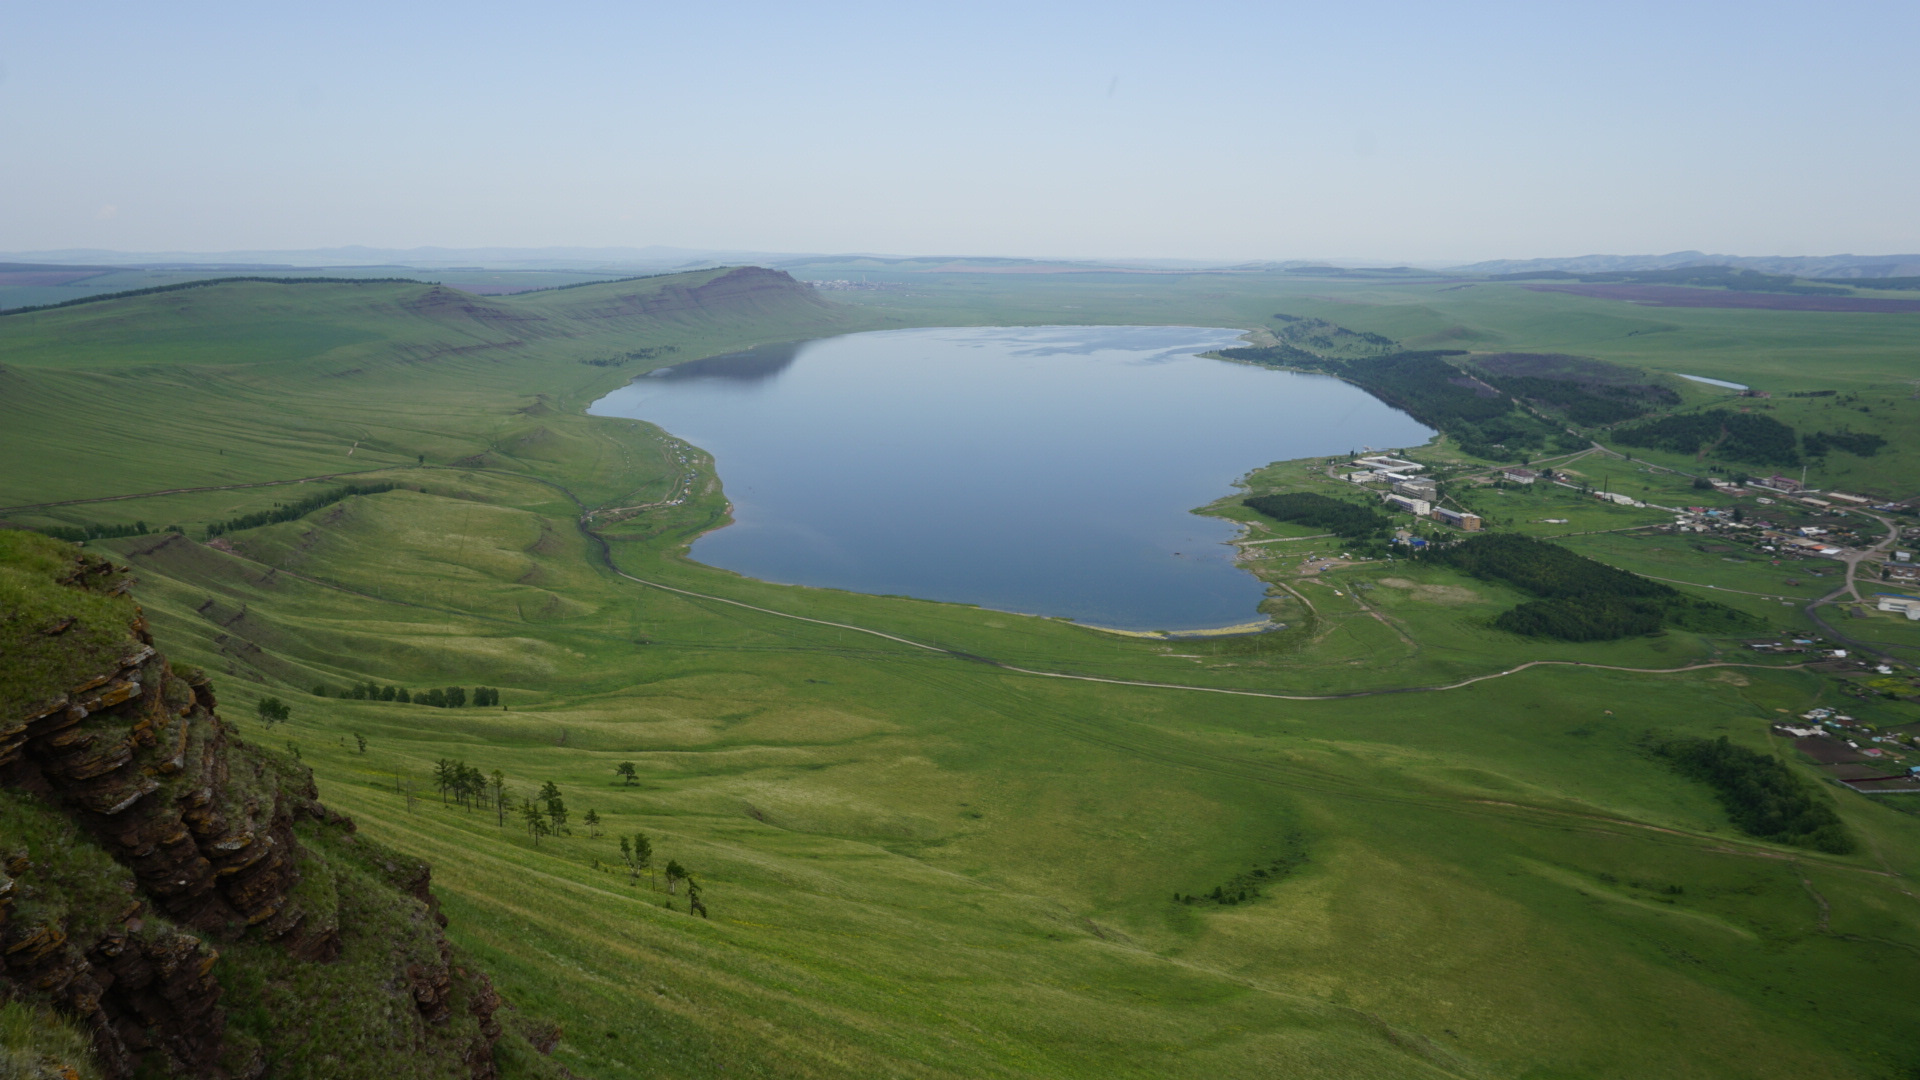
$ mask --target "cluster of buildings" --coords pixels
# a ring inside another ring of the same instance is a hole
[[[1888,749],[1905,749],[1910,745],[1920,748],[1920,736],[1903,738],[1896,734],[1874,734],[1875,729],[1831,708],[1816,708],[1801,715],[1800,719],[1810,723],[1809,727],[1800,727],[1789,724],[1775,724],[1775,731],[1801,738],[1817,736],[1838,738],[1851,748],[1859,750],[1871,757],[1882,757]],[[1862,738],[1883,747],[1862,746],[1858,740]],[[1920,766],[1912,770],[1920,773]]]
[[[1824,491],[1808,487],[1800,481],[1778,474],[1763,478],[1750,478],[1743,484],[1715,478],[1710,480],[1715,488],[1724,492],[1739,492],[1743,489],[1753,492],[1766,492],[1787,497],[1799,503],[1821,509],[1871,506],[1875,509],[1892,511],[1900,508],[1891,504],[1874,505],[1872,499],[1851,493],[1830,490]]]
[[[1828,529],[1815,526],[1804,526],[1792,529],[1777,528],[1771,522],[1760,520],[1736,521],[1728,511],[1698,506],[1682,508],[1675,515],[1673,525],[1664,527],[1665,531],[1713,535],[1742,534],[1743,541],[1755,543],[1760,552],[1811,557],[1839,558],[1845,554],[1845,548],[1833,542]]]
[[[1394,482],[1407,479],[1423,471],[1426,467],[1416,462],[1383,455],[1362,456],[1349,464],[1353,470],[1345,478],[1352,483]]]
[[[809,280],[805,283],[819,290],[842,291],[900,291],[906,288],[904,284],[885,282],[869,282],[865,280],[856,281],[845,279],[830,279],[828,280]]]
[[[1913,552],[1906,550],[1895,550],[1882,566],[1882,578],[1891,583],[1920,587],[1920,563],[1914,563]]]
[[[1478,515],[1437,505],[1437,484],[1432,480],[1419,475],[1426,467],[1418,463],[1380,455],[1373,455],[1352,461],[1355,470],[1346,476],[1353,483],[1387,483],[1390,489],[1381,494],[1383,502],[1390,507],[1419,517],[1432,519],[1465,531],[1480,531],[1483,522]]]

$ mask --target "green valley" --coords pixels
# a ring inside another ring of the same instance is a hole
[[[736,266],[484,298],[430,283],[234,281],[0,316],[0,520],[126,567],[157,649],[206,673],[244,753],[314,783],[367,843],[428,864],[450,947],[499,991],[508,1031],[493,1052],[500,1076],[1053,1077],[1897,1078],[1920,1072],[1911,1030],[1920,998],[1920,794],[1861,791],[1779,727],[1822,709],[1846,714],[1875,771],[1920,766],[1920,623],[1872,607],[1915,531],[1920,314],[1642,306],[1490,279],[1388,280],[1290,273],[994,275],[846,260],[805,269],[814,277],[866,274],[889,290],[819,292],[779,271]],[[583,410],[646,371],[762,345],[909,326],[1211,325],[1247,331],[1243,360],[1349,378],[1384,372],[1478,426],[1405,449],[1444,501],[1487,525],[1451,559],[1412,553],[1461,539],[1459,530],[1385,507],[1339,445],[1312,459],[1257,462],[1205,512],[1244,524],[1238,558],[1266,584],[1272,633],[1136,636],[984,608],[762,582],[693,562],[686,546],[729,521],[726,466],[679,433]],[[1508,612],[1571,599],[1635,607],[1603,641],[1527,632]],[[1869,455],[1842,437],[1735,459],[1720,415],[1882,440]],[[1766,832],[1703,771],[1723,762],[1792,803],[1798,826]],[[295,983],[249,941],[222,984],[231,1014]],[[368,896],[377,863],[316,818],[301,836]],[[1858,496],[1820,506],[1730,483],[1805,467],[1808,487]],[[457,800],[433,778],[456,761],[502,784]],[[1863,553],[1857,566],[1788,545],[1808,528]],[[457,707],[423,704],[424,691],[457,686],[498,695]],[[1457,556],[1504,546],[1553,572]],[[342,693],[369,683],[411,690],[408,703]],[[652,846],[648,872],[621,856],[636,834]],[[706,912],[695,912],[668,861],[692,874]],[[1737,380],[1768,398],[1673,378]]]

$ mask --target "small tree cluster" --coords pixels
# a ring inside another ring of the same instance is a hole
[[[277,697],[263,697],[257,702],[256,711],[261,721],[270,727],[278,723],[290,720],[290,707]]]
[[[417,702],[433,707],[452,708],[464,707],[467,703],[467,691],[461,687],[448,687],[431,689],[416,697]]]
[[[479,769],[469,766],[463,761],[453,761],[442,758],[435,765],[434,782],[442,797],[444,806],[450,796],[456,804],[471,811],[485,806],[493,786]]]
[[[456,686],[409,692],[407,688],[396,686],[384,686],[368,681],[340,690],[334,690],[323,684],[316,684],[311,691],[315,697],[337,696],[344,699],[413,703],[445,708],[466,707],[469,703],[470,695],[466,688]],[[477,687],[471,691],[471,702],[474,706],[500,705],[500,692],[497,688]]]
[[[690,913],[695,913],[707,918],[707,912],[701,897],[701,888],[688,869],[684,867],[675,860],[669,859],[664,872],[667,882],[669,895],[675,895],[677,883],[684,882],[687,887]]]
[[[408,703],[412,700],[408,690],[395,686],[380,686],[370,681],[363,684],[356,684],[342,693],[342,697],[354,700],[384,701]],[[324,687],[316,687],[316,694],[324,696]]]
[[[630,841],[626,836],[619,837],[619,844],[622,857],[630,872],[630,879],[637,882],[639,874],[644,871],[648,873],[650,883],[652,879],[652,846],[648,837],[643,833],[635,833]]]
[[[552,833],[544,812],[530,799],[524,799],[520,808],[521,818],[531,837],[536,848],[541,837]]]

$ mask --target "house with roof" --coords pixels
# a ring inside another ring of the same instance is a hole
[[[1432,518],[1465,531],[1481,531],[1482,521],[1479,516],[1470,512],[1459,511],[1436,505],[1432,511]]]
[[[1881,593],[1876,595],[1878,611],[1903,614],[1911,621],[1920,621],[1920,597],[1903,596],[1898,594]]]

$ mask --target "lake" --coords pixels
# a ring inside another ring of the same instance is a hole
[[[736,522],[694,542],[694,559],[762,580],[963,603],[1134,630],[1192,630],[1253,622],[1266,587],[1233,563],[1235,525],[1189,512],[1230,492],[1236,478],[1276,460],[1423,444],[1433,431],[1339,379],[1200,358],[1199,353],[1240,344],[1240,331],[1211,327],[918,328],[856,334],[691,361],[644,376],[592,404],[589,413],[647,420],[712,454]]]

